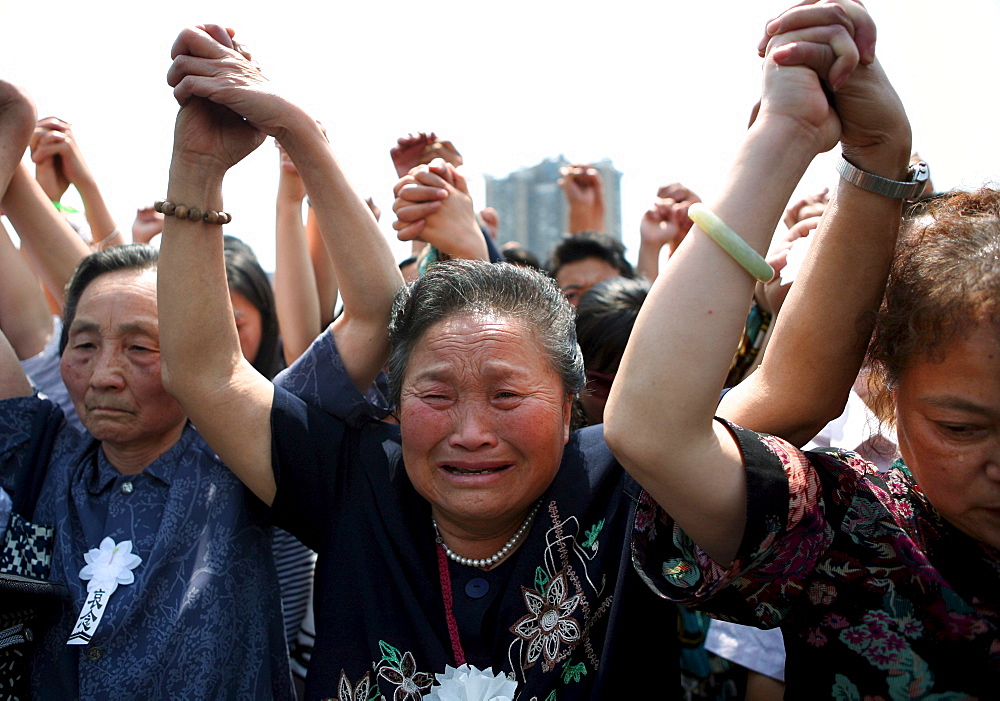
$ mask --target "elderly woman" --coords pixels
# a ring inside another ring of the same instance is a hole
[[[442,263],[392,301],[402,281],[367,206],[351,190],[313,118],[274,94],[224,29],[208,26],[181,32],[168,78],[180,103],[167,199],[176,207],[165,223],[159,277],[160,312],[166,383],[229,467],[271,508],[274,519],[320,553],[316,579],[317,638],[306,690],[310,698],[366,699],[378,689],[387,699],[419,699],[450,664],[493,668],[518,698],[607,698],[638,691],[643,697],[677,694],[675,612],[647,589],[632,563],[631,534],[642,489],[613,461],[599,427],[570,431],[570,405],[583,383],[583,367],[573,333],[573,311],[550,281],[512,266],[469,262]],[[221,183],[224,172],[259,144],[265,133],[277,136],[304,176],[314,207],[336,226],[327,233],[344,293],[345,311],[328,336],[330,359],[357,391],[368,387],[387,358],[399,426],[367,420],[353,411],[324,412],[263,380],[241,357],[226,292],[220,231]],[[728,407],[732,418],[799,439],[840,411],[816,402],[809,412],[770,403],[764,387]],[[769,57],[762,125],[781,136],[777,124],[796,123],[797,77],[830,67],[812,57],[792,57],[789,71]],[[829,373],[771,378],[778,389],[806,388],[824,396]],[[828,294],[850,278],[845,304],[867,286],[848,271],[832,285],[815,285],[816,294]],[[881,109],[883,95],[846,101],[845,111]],[[840,41],[842,16],[831,15],[816,22]],[[833,235],[830,255],[846,260],[854,250]],[[892,226],[860,227],[877,240]],[[745,196],[758,188],[746,180],[738,184]],[[191,206],[206,213],[192,219]]]
[[[656,588],[668,596],[737,622],[782,628],[787,651],[787,698],[996,698],[1000,673],[1000,476],[997,441],[1000,418],[1000,365],[998,359],[1000,195],[988,191],[955,196],[912,224],[898,250],[868,359],[887,382],[903,462],[884,475],[853,452],[801,452],[785,441],[713,419],[716,397],[752,291],[753,279],[696,230],[656,284],[638,318],[608,403],[606,433],[614,452],[658,504],[640,508],[645,525],[635,539],[640,560]],[[790,168],[804,168],[815,149],[830,147],[839,132],[849,163],[828,211],[859,218],[898,217],[903,198],[923,189],[919,177],[907,178],[908,128],[901,113],[869,116],[862,125],[830,114],[818,83],[813,83],[814,104],[800,112],[802,154],[792,147],[770,156]],[[749,211],[723,198],[714,211],[760,251],[771,232],[759,225],[759,207],[776,219],[788,191],[761,192]],[[825,217],[811,258],[785,302],[772,344],[780,343],[789,311],[799,309],[810,287],[830,273]],[[730,180],[774,176],[764,143],[749,144]],[[773,344],[764,363],[795,374],[802,365],[826,361],[822,342],[791,356],[772,357]],[[858,80],[880,71],[873,62],[834,84],[838,106],[867,89]],[[774,33],[812,24],[821,6],[802,6],[788,12],[768,26]],[[806,29],[789,51],[814,51],[815,34]],[[860,5],[845,5],[849,16],[862,17]],[[688,400],[682,408],[670,399],[679,395]],[[854,264],[870,264],[862,253]]]

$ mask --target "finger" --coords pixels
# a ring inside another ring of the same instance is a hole
[[[760,56],[764,56],[768,42],[775,32],[770,32],[769,30],[773,24],[779,20],[784,14],[795,8],[806,5],[814,4],[817,0],[803,0],[791,8],[778,15],[778,16],[769,20],[765,24],[764,34],[758,45],[757,49]]]
[[[171,49],[171,59],[175,59],[179,56],[196,56],[204,58],[221,58],[230,54],[231,48],[231,39],[227,42],[229,46],[216,40],[203,29],[196,27],[194,28],[185,28],[180,32]]]
[[[416,183],[404,186],[396,193],[397,201],[402,200],[411,203],[417,203],[442,200],[448,197],[448,190],[437,187]]]
[[[442,207],[440,201],[417,203],[402,202],[399,200],[395,200],[393,206],[393,210],[397,218],[397,222],[410,223],[423,219],[435,213]],[[396,222],[393,227],[396,228]]]
[[[813,26],[838,24],[848,31],[856,45],[863,64],[869,64],[874,61],[877,34],[875,24],[862,4],[854,0],[842,0],[838,3],[804,4],[792,8],[767,25],[767,32],[771,36]]]
[[[423,220],[418,221],[397,229],[397,239],[401,241],[411,241],[418,238],[420,234],[426,226],[426,222]],[[395,223],[394,224],[394,228],[396,228]]]
[[[405,186],[411,184],[416,183],[416,180],[413,174],[408,174],[397,181],[393,188],[393,192],[394,196],[398,197],[400,190]]]
[[[190,76],[213,77],[225,72],[224,67],[215,59],[198,58],[187,55],[182,55],[175,58],[167,72],[167,84],[176,88],[185,77]]]
[[[235,31],[230,28],[226,28],[217,24],[206,24],[197,26],[218,43],[228,48],[235,48],[236,42],[234,41]]]
[[[452,183],[454,172],[453,168],[441,159],[436,159],[424,169],[420,170],[414,174],[415,179],[421,184],[445,189]]]
[[[464,194],[468,195],[469,193],[467,181],[458,168],[452,168],[451,171],[453,182],[453,187]]]
[[[57,117],[51,116],[38,121],[36,125],[36,129],[66,132],[70,130],[72,125],[68,122]]]
[[[38,164],[43,162],[50,158],[57,156],[61,156],[65,150],[62,143],[52,143],[42,145],[35,149],[31,154],[31,159],[34,163]]]
[[[769,53],[777,65],[788,66],[803,65],[813,70],[834,89],[841,87],[850,77],[860,61],[856,43],[841,25],[825,25],[786,33],[773,38]]]

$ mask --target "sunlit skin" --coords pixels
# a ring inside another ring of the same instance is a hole
[[[498,316],[465,315],[450,317],[429,328],[414,347],[403,379],[399,412],[406,472],[417,491],[429,501],[445,542],[459,555],[476,558],[492,556],[513,534],[556,475],[570,431],[572,398],[564,391],[562,381],[534,334],[518,323]]]
[[[1000,329],[990,323],[976,327],[969,337],[949,343],[942,362],[925,359],[916,360],[901,374],[895,394],[898,438],[901,454],[923,492],[942,516],[966,534],[1000,550]]]
[[[81,295],[61,361],[62,378],[85,428],[99,441],[110,462],[123,474],[133,474],[141,471],[178,440],[185,424],[185,417],[179,405],[164,389],[161,381],[155,270],[110,272],[96,278]]]
[[[260,347],[263,334],[263,325],[262,316],[258,308],[253,305],[243,294],[231,290],[230,293],[236,326],[243,356],[251,363],[255,360]]]
[[[557,284],[566,298],[574,307],[579,305],[580,298],[597,283],[621,274],[613,265],[599,258],[589,257],[562,265],[556,275]]]

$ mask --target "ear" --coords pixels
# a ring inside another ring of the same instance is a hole
[[[571,431],[571,424],[572,420],[573,406],[575,395],[571,394],[567,394],[564,403],[564,437],[563,444],[568,443]]]

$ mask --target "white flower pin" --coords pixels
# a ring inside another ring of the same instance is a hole
[[[132,571],[143,561],[139,556],[132,553],[132,544],[129,539],[118,543],[109,537],[105,537],[98,548],[91,549],[83,555],[86,565],[80,570],[79,577],[88,582],[87,589],[88,595],[67,644],[88,644],[92,637],[105,611],[108,599],[120,585],[133,584],[135,576]]]
[[[481,670],[474,666],[463,664],[457,668],[446,666],[445,674],[435,674],[437,685],[424,697],[424,701],[511,701],[516,693],[517,683],[502,674],[494,674],[491,667]]]

